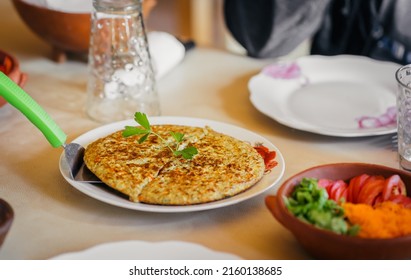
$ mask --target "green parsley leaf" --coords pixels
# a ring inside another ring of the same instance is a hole
[[[177,132],[170,132],[170,133],[177,142],[177,143],[181,143],[184,137],[184,134]]]
[[[144,135],[140,138],[139,137],[138,143],[140,144],[144,142],[145,140],[146,142],[146,140],[150,134],[151,133],[148,133]]]
[[[150,124],[146,115],[146,114],[140,112],[136,112],[135,114],[135,118],[134,118],[137,123],[138,123],[147,130],[151,131],[151,129]]]
[[[181,156],[185,159],[192,159],[194,155],[198,154],[198,150],[194,147],[190,146],[182,150],[178,150],[173,152],[175,156]]]
[[[124,131],[122,133],[123,137],[127,137],[131,136],[136,135],[146,134],[150,132],[150,130],[144,129],[137,127],[130,126],[126,126]]]
[[[146,114],[140,112],[136,112],[134,116],[136,117],[134,119],[141,127],[126,126],[122,133],[123,137],[129,137],[135,135],[143,135],[138,139],[138,143],[140,144],[147,140],[148,137],[152,134],[156,136],[162,140],[165,144],[168,149],[176,156],[181,156],[185,159],[193,159],[194,155],[198,154],[198,150],[194,147],[190,146],[183,149],[179,151],[179,146],[181,142],[182,142],[184,138],[184,134],[177,132],[170,132],[171,136],[173,137],[176,142],[175,149],[170,146],[165,139],[163,139],[160,135],[156,133],[151,130],[151,126],[147,117]]]

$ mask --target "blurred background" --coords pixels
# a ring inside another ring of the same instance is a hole
[[[150,29],[165,31],[174,34],[179,37],[192,39],[198,44],[202,46],[217,47],[224,48],[227,43],[228,37],[226,32],[222,15],[222,10],[223,0],[157,0],[157,6],[152,10],[147,22],[147,27]]]
[[[148,31],[164,31],[170,33],[183,40],[192,40],[200,47],[208,47],[231,51],[237,53],[244,54],[245,52],[241,46],[232,38],[225,25],[223,15],[223,8],[224,0],[145,0],[154,2],[155,6],[150,12],[146,20],[146,26]],[[17,56],[50,56],[50,46],[30,30],[29,26],[23,22],[13,5],[13,0],[0,1],[0,11],[8,11],[0,16],[0,48],[15,54]],[[289,56],[294,57],[308,53],[308,45],[306,42],[292,52]],[[30,53],[24,53],[27,41],[31,43]],[[34,0],[19,0],[22,1],[36,1]]]
[[[223,8],[224,0],[157,0],[157,5],[151,12],[147,22],[148,29],[155,30],[166,31],[184,39],[190,38],[194,40],[198,46],[207,47],[211,47],[230,51],[236,53],[245,54],[245,50],[236,42],[226,28],[223,16]],[[310,42],[306,41],[286,56],[290,58],[298,57],[309,53]]]

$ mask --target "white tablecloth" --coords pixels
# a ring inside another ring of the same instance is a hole
[[[112,206],[92,198],[76,190],[64,180],[59,171],[58,162],[63,149],[51,147],[40,132],[21,114],[10,105],[0,109],[0,196],[11,204],[15,212],[15,221],[0,251],[0,259],[47,259],[63,253],[85,249],[97,244],[125,240],[162,241],[173,240],[197,243],[214,250],[230,253],[245,259],[300,259],[311,258],[301,248],[293,236],[272,217],[264,204],[264,197],[274,192],[274,188],[261,195],[232,206],[207,211],[175,214],[147,213]],[[295,130],[281,125],[257,111],[250,102],[247,84],[250,78],[270,61],[243,57],[218,50],[198,48],[189,52],[182,63],[158,82],[163,115],[205,118],[233,124],[253,131],[267,138],[281,150],[286,162],[286,171],[282,181],[299,171],[316,165],[335,162],[366,162],[398,167],[397,154],[378,137],[352,138],[338,138],[316,135]],[[0,48],[14,54],[20,61],[21,70],[29,75],[25,90],[42,105],[69,136],[68,141],[100,125],[86,117],[83,107],[86,93],[87,65],[83,62],[69,61],[63,64],[56,64],[48,58],[51,51],[50,47],[31,33],[18,17],[9,0],[0,2]]]

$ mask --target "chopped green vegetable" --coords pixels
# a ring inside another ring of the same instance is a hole
[[[181,155],[184,159],[192,159],[194,155],[196,155],[198,152],[196,148],[191,146],[190,146],[186,148],[181,150],[173,151],[174,155],[179,156]]]
[[[195,147],[189,146],[183,149],[180,149],[180,145],[184,139],[184,134],[177,132],[170,132],[170,133],[176,142],[174,149],[167,143],[167,141],[158,134],[151,130],[151,126],[147,117],[146,114],[140,112],[136,112],[134,118],[137,123],[141,125],[141,127],[126,126],[122,134],[124,138],[135,135],[142,135],[137,142],[140,144],[147,140],[147,139],[151,134],[156,136],[163,141],[168,149],[176,156],[181,156],[185,159],[191,159],[199,152]]]
[[[296,186],[291,196],[283,198],[288,209],[297,217],[302,220],[320,228],[327,229],[339,234],[354,235],[359,231],[359,227],[355,225],[353,226],[346,221],[344,215],[344,209],[338,204],[334,200],[328,199],[328,194],[326,190],[318,186],[318,180],[311,178],[303,178],[300,183]]]

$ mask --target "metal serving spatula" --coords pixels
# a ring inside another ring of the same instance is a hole
[[[101,183],[101,181],[90,171],[85,167],[83,159],[84,152],[84,148],[80,145],[76,143],[72,143],[66,144],[67,136],[57,124],[52,119],[44,109],[19,86],[6,75],[2,72],[0,72],[0,94],[6,101],[17,109],[27,117],[44,135],[51,145],[53,147],[63,147],[65,151],[65,157],[69,166],[73,180],[82,181],[92,183]]]

